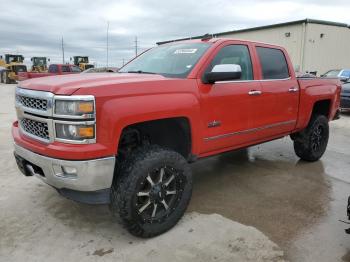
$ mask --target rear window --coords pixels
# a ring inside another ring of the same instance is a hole
[[[261,65],[262,69],[263,79],[283,79],[288,78],[290,77],[287,62],[283,52],[282,51],[278,49],[259,47],[257,47],[257,51]]]
[[[50,73],[57,73],[58,72],[58,68],[57,65],[50,65],[48,71]]]
[[[350,70],[345,70],[341,73],[341,77],[345,77],[350,78]]]
[[[62,65],[61,69],[63,73],[64,72],[70,72],[70,67],[68,66]]]

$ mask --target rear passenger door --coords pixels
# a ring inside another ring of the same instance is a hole
[[[274,136],[292,131],[295,127],[297,118],[299,101],[299,86],[293,71],[291,69],[291,64],[288,60],[283,50],[264,46],[256,46],[256,52],[258,60],[260,63],[261,72],[260,73],[260,82],[262,94],[261,97],[262,106],[261,110],[255,112],[254,117],[255,125],[259,130],[258,135],[262,138],[272,137]]]

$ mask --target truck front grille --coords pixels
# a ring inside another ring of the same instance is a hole
[[[49,135],[48,124],[46,123],[41,122],[25,118],[20,120],[20,124],[22,129],[27,133],[40,138],[42,139],[49,140]]]
[[[47,110],[47,100],[43,99],[28,97],[20,95],[16,95],[16,98],[17,102],[21,104],[25,107],[38,110],[45,111]]]

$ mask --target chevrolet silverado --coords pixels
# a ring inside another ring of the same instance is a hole
[[[14,140],[15,156],[19,169],[27,176],[36,176],[54,188],[65,197],[78,201],[97,204],[109,203],[111,211],[133,235],[144,237],[157,236],[173,227],[183,215],[191,198],[192,182],[190,163],[198,159],[288,136],[293,140],[296,155],[304,161],[317,161],[325,152],[329,136],[329,121],[338,118],[340,99],[340,83],[338,79],[296,78],[291,61],[285,49],[274,45],[230,39],[213,38],[175,42],[158,46],[145,52],[124,66],[118,73],[65,75],[23,81],[17,86],[15,103],[18,120],[13,123],[12,132]]]

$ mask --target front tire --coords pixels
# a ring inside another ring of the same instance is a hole
[[[8,72],[6,71],[4,72],[3,73],[3,80],[5,84],[10,84],[11,82],[10,77],[9,79]]]
[[[320,159],[324,153],[327,147],[329,136],[329,126],[327,117],[323,115],[316,115],[311,118],[308,127],[299,133],[293,136],[294,142],[294,149],[297,156],[306,161],[312,162],[316,161]]]
[[[111,202],[110,207],[113,215],[117,216],[130,233],[136,236],[146,238],[156,236],[165,232],[172,228],[180,219],[183,215],[187,207],[191,197],[192,191],[192,175],[188,164],[184,157],[174,151],[156,146],[146,146],[138,149],[134,152],[122,163],[116,179],[114,179],[111,191]]]

